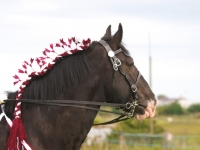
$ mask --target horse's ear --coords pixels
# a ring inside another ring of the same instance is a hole
[[[118,27],[118,31],[114,34],[113,39],[114,41],[116,46],[118,47],[120,44],[122,40],[123,32],[123,31],[122,27],[121,22]]]
[[[105,35],[101,38],[104,40],[107,40],[111,38],[111,26],[110,24],[107,28]]]

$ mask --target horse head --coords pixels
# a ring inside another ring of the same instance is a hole
[[[129,53],[122,44],[123,29],[121,24],[119,24],[118,30],[112,37],[111,32],[111,26],[108,26],[105,34],[100,41],[97,48],[102,52],[105,60],[103,66],[107,67],[106,68],[106,72],[104,78],[107,79],[105,85],[106,92],[107,98],[107,102],[118,103],[125,103],[130,106],[134,104],[134,114],[131,114],[138,120],[142,120],[148,118],[154,117],[157,103],[157,99],[146,81],[140,73],[136,66],[135,66],[133,58],[129,54]]]

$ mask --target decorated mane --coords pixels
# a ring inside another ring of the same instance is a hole
[[[18,90],[16,95],[16,99],[18,100],[22,99],[25,88],[28,86],[32,79],[46,75],[49,70],[53,68],[56,63],[60,60],[65,57],[84,50],[87,50],[89,45],[90,45],[91,41],[89,38],[86,40],[82,40],[82,42],[78,41],[75,37],[71,37],[73,38],[68,39],[68,42],[66,42],[62,39],[60,39],[60,42],[55,44],[50,44],[50,49],[45,48],[43,52],[43,56],[35,58],[36,59],[30,58],[30,62],[24,61],[23,66],[22,64],[23,69],[19,69],[18,72],[19,74],[24,76],[24,77],[17,75],[13,76],[15,80],[14,85],[21,83],[21,85]],[[15,106],[14,115],[14,120],[9,122],[8,123],[10,127],[10,134],[7,143],[6,150],[16,149],[17,150],[22,146],[27,150],[31,150],[32,148],[27,144],[26,139],[26,135],[23,124],[21,118],[21,102],[17,102]],[[59,52],[61,48],[62,48],[62,52]]]

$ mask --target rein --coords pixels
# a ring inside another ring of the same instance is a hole
[[[124,110],[130,110],[136,105],[138,104],[130,103],[129,102],[125,104],[112,103],[96,102],[88,101],[70,100],[42,100],[24,99],[20,99],[22,100],[17,100],[17,102],[33,104],[44,105],[60,106],[64,107],[68,106],[69,107],[73,107],[86,109],[90,110],[99,111],[107,113],[111,113],[113,114],[120,115],[120,119],[123,117],[126,117],[126,119],[132,118],[132,114],[129,112]],[[100,109],[92,107],[93,106],[107,106],[112,107],[118,110],[120,109],[126,111],[124,112],[116,112]],[[123,120],[119,120],[116,117],[116,119],[106,122],[98,124],[93,124],[96,125],[102,125],[115,123]],[[0,101],[0,105],[2,105],[6,103],[12,103],[16,102],[16,99],[8,99],[6,100],[2,100]],[[90,105],[88,106],[82,106],[84,105]]]
[[[115,112],[99,109],[90,106],[106,106],[113,107],[117,109],[123,109],[123,110],[127,109],[127,110],[129,109],[134,105],[130,103],[122,104],[114,103],[116,104],[111,103],[97,102],[88,101],[70,100],[41,100],[25,99],[17,100],[17,101],[18,102],[34,104],[43,105],[64,106],[62,107],[67,106],[74,107],[83,108],[91,110],[100,111],[110,113],[121,115],[129,117],[131,117],[131,114],[127,112]],[[14,99],[8,99],[6,100],[1,100],[0,105],[2,105],[6,103],[9,103],[16,102],[16,100]],[[90,105],[88,106],[80,106],[82,105]]]

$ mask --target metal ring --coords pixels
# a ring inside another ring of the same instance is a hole
[[[121,62],[117,57],[114,61],[117,66],[121,66]]]
[[[137,87],[134,83],[132,86],[131,84],[131,90],[135,93],[137,91]]]
[[[113,65],[113,69],[116,71],[118,71],[118,67],[117,64],[114,63]]]
[[[135,106],[138,106],[137,101],[133,102],[134,107]]]
[[[127,104],[126,102],[126,109],[130,109],[134,106],[133,103],[128,102]]]

